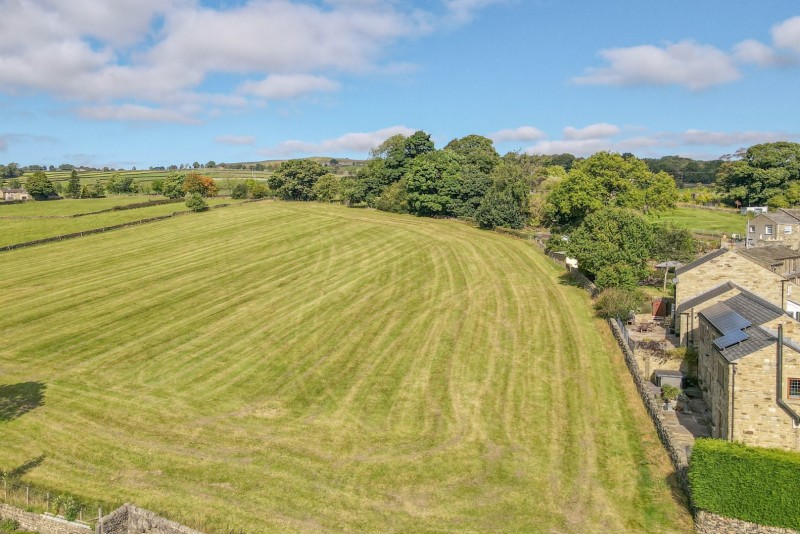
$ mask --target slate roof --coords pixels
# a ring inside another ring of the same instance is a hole
[[[721,248],[714,251],[688,264],[678,268],[675,270],[676,276],[695,268],[724,254],[729,250]]]
[[[800,210],[794,210],[778,209],[777,211],[761,214],[765,217],[779,224],[785,224],[796,225],[800,224]]]
[[[739,293],[698,313],[701,316],[719,331],[721,337],[738,328],[739,324],[722,322],[717,319],[721,317],[727,320],[730,312],[749,322],[753,326],[742,326],[741,330],[747,335],[747,339],[718,351],[727,361],[732,362],[775,343],[777,338],[766,330],[757,326],[784,316],[784,312],[780,308],[745,289],[728,281],[729,289],[737,289]],[[707,300],[714,297],[710,293],[726,285],[725,284],[700,296]],[[731,328],[724,332],[719,328]]]
[[[736,287],[733,283],[728,281],[713,288],[680,304],[676,310],[676,314],[679,315],[685,311],[690,309],[710,299],[724,294],[736,288]]]
[[[740,250],[739,253],[751,260],[760,263],[770,265],[782,264],[785,259],[800,258],[800,251],[797,251],[783,245],[769,245],[750,248]]]

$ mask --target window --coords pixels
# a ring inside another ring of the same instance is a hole
[[[784,228],[784,234],[791,234],[792,232],[792,226],[788,225],[787,224]]]
[[[788,378],[788,397],[791,399],[800,399],[800,378]]]
[[[768,235],[772,235],[773,233],[773,226],[771,225],[766,225],[765,228],[765,234]]]
[[[756,229],[755,225],[749,225],[749,233],[755,233]]]

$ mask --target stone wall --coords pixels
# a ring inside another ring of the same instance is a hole
[[[697,510],[695,516],[695,529],[697,533],[702,534],[800,534],[800,532],[792,529],[760,525],[737,519],[729,518],[721,516],[702,510]]]
[[[95,534],[201,534],[200,532],[161,517],[152,512],[139,508],[131,504],[125,504],[114,512],[100,519]]]
[[[6,504],[0,503],[0,516],[4,519],[11,519],[17,522],[21,528],[37,532],[41,534],[91,534],[91,529],[87,526],[73,522],[69,522],[63,519],[47,515],[43,515],[27,512],[12,506]]]

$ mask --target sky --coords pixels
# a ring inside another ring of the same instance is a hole
[[[391,135],[427,131],[440,149],[453,139],[476,133],[493,139],[498,152],[589,155],[600,150],[631,152],[642,158],[674,154],[710,160],[754,144],[781,140],[800,141],[800,3],[795,0],[672,0],[668,2],[573,0],[93,0],[0,0],[0,161],[31,165],[79,165],[119,168],[177,165],[198,162],[245,162],[313,156],[367,158],[370,149]]]

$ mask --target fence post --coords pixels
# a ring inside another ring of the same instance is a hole
[[[50,496],[49,492],[48,491],[46,494],[46,510],[49,514]]]
[[[102,507],[98,507],[98,532],[99,534],[103,534],[103,530],[102,513]]]
[[[26,486],[26,506],[28,506],[30,505],[29,498],[29,491],[30,487],[28,486]]]
[[[4,490],[5,500],[8,501],[8,483],[7,478],[5,478],[3,479],[4,483]]]

